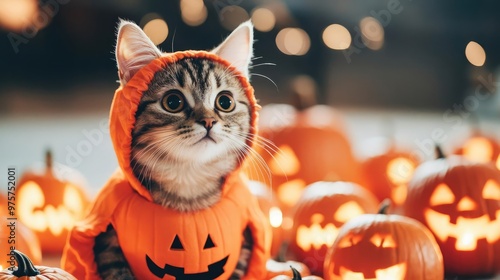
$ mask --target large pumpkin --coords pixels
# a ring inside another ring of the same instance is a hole
[[[481,276],[500,272],[500,171],[490,164],[480,163],[474,163],[461,156],[450,156],[426,162],[419,166],[409,184],[409,194],[403,209],[403,213],[418,220],[426,225],[434,234],[439,244],[443,254],[446,273],[450,275]]]
[[[361,182],[360,167],[352,153],[350,144],[346,136],[343,126],[343,121],[340,113],[328,106],[318,105],[299,111],[290,105],[280,104],[271,104],[263,107],[260,113],[259,131],[261,136],[255,147],[258,155],[252,155],[247,162],[246,170],[251,179],[265,182],[269,186],[275,191],[285,216],[289,217],[291,209],[299,198],[303,190],[307,185],[317,181],[328,180],[341,180],[357,182]],[[262,165],[267,165],[270,169],[262,168]],[[284,227],[288,226],[285,221]]]
[[[288,248],[291,256],[295,259],[303,262],[310,268],[312,273],[318,275],[322,275],[323,271],[323,264],[326,254],[327,248],[332,245],[338,233],[340,227],[346,222],[356,216],[367,213],[376,213],[378,202],[374,195],[362,187],[356,184],[347,182],[317,182],[310,185],[305,189],[296,206],[293,213],[293,218],[294,224],[291,233],[291,237]]]
[[[385,144],[378,147],[364,143],[366,146],[371,147],[370,153],[362,162],[363,175],[366,180],[365,186],[381,201],[389,197],[396,207],[403,204],[407,195],[407,185],[413,174],[414,170],[418,164],[417,160],[410,153],[398,148],[391,141],[387,140]]]
[[[248,181],[248,186],[252,194],[257,198],[259,206],[262,211],[266,217],[272,230],[271,256],[277,256],[282,246],[283,240],[283,230],[281,226],[283,218],[282,212],[280,209],[276,198],[272,192],[269,187],[260,182],[256,181]]]
[[[420,223],[413,219],[398,215],[389,215],[385,213],[386,206],[377,214],[367,214],[356,217],[348,222],[341,228],[336,240],[329,250],[324,265],[324,279],[329,280],[375,279],[380,280],[386,279],[395,280],[442,280],[444,276],[443,259],[437,243],[431,233]]]
[[[61,253],[64,246],[69,229],[71,229],[75,221],[83,216],[85,208],[89,202],[87,197],[80,182],[76,183],[70,178],[65,178],[53,169],[51,152],[47,152],[46,157],[46,168],[43,172],[28,171],[23,174],[19,181],[16,193],[17,207],[17,213],[19,220],[36,233],[41,243],[43,252],[50,253]],[[72,174],[73,170],[68,167],[64,167],[58,170],[72,170],[67,174]]]
[[[487,163],[491,162],[495,164],[496,168],[500,170],[500,142],[496,138],[492,137],[476,132],[455,150],[455,154],[462,155],[468,159],[472,161],[483,163]]]
[[[36,264],[40,264],[42,259],[40,244],[36,235],[28,228],[19,221],[11,218],[15,218],[8,213],[7,208],[7,198],[0,195],[0,220],[7,222],[0,227],[0,270],[12,266],[15,262],[14,255],[10,252],[14,249],[20,250],[26,253]]]

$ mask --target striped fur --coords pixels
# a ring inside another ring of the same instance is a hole
[[[236,76],[222,65],[206,59],[185,58],[156,73],[141,99],[136,112],[136,121],[132,133],[131,165],[134,174],[150,192],[155,203],[181,211],[195,211],[207,208],[219,201],[225,177],[238,166],[251,148],[245,143],[250,136],[250,104]],[[150,41],[138,26],[132,23],[122,21],[119,27],[116,52],[121,85],[125,85],[141,65],[159,56],[160,52]],[[99,273],[104,280],[119,279],[135,279],[120,248],[116,232],[110,224],[105,232],[97,236],[94,250],[95,258]],[[248,77],[248,68],[252,54],[253,33],[251,22],[246,22],[239,27],[220,45],[212,51],[227,60],[244,75]],[[230,279],[241,279],[247,269],[253,246],[251,233],[248,227],[243,233],[243,241],[237,266]],[[176,90],[183,94],[186,106],[179,113],[170,113],[162,107],[162,98],[172,90]],[[237,105],[231,112],[223,112],[215,107],[216,97],[222,92],[229,92]],[[213,119],[213,125],[208,129],[205,119]]]

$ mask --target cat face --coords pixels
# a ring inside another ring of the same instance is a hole
[[[134,158],[153,158],[155,154],[160,154],[177,161],[207,162],[230,155],[238,157],[245,149],[249,130],[250,116],[249,101],[240,85],[238,78],[221,65],[211,60],[188,58],[179,61],[167,69],[157,73],[141,99],[136,116],[136,122],[133,132],[133,143]]]

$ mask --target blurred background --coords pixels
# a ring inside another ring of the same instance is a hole
[[[416,149],[433,135],[436,129],[443,131],[447,142],[468,133],[472,123],[497,136],[500,116],[500,100],[496,85],[500,52],[498,1],[476,1],[472,2],[389,0],[366,1],[284,0],[184,0],[166,1],[111,0],[0,0],[0,147],[0,166],[14,166],[22,170],[43,159],[43,150],[51,147],[56,161],[80,170],[88,180],[93,193],[103,184],[116,165],[107,130],[107,114],[114,92],[118,85],[113,51],[118,18],[136,21],[164,51],[192,49],[209,49],[217,45],[242,21],[252,19],[256,28],[255,55],[252,82],[261,105],[290,102],[290,84],[299,76],[313,82],[319,103],[331,105],[344,114],[348,134],[355,146],[371,136],[390,136]]]

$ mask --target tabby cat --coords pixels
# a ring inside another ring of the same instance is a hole
[[[235,75],[226,68],[209,60],[190,58],[180,60],[170,67],[156,74],[141,98],[135,117],[136,119],[132,134],[131,166],[135,175],[151,194],[155,203],[182,211],[196,211],[212,206],[219,200],[225,176],[236,168],[241,162],[250,147],[245,143],[250,136],[250,117],[249,102]],[[154,59],[164,55],[135,23],[121,20],[118,30],[116,49],[116,54],[120,83],[124,86],[139,69]],[[105,232],[98,236],[94,247],[95,259],[99,273],[103,279],[135,279],[121,250],[115,230],[110,224]],[[253,35],[253,27],[249,21],[241,25],[221,44],[211,51],[231,63],[239,72],[248,77],[252,55]],[[245,273],[251,253],[252,247],[250,232],[248,228],[244,233],[244,240],[236,269],[230,279],[240,279]]]

